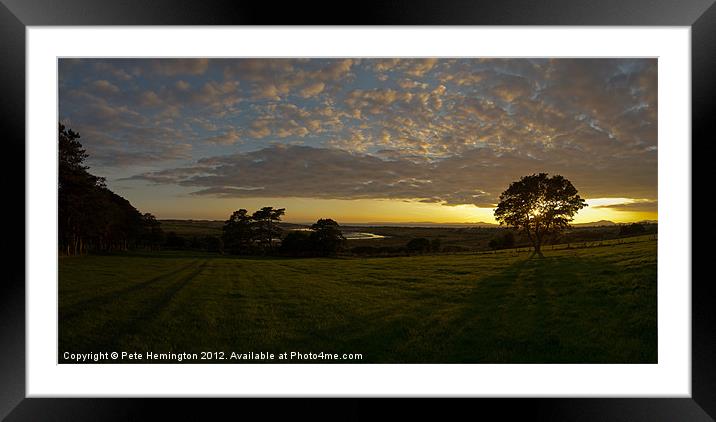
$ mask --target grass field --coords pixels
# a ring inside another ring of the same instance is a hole
[[[505,250],[497,253],[381,258],[312,259],[238,258],[196,253],[165,253],[104,256],[61,257],[59,267],[59,360],[64,352],[217,352],[300,352],[361,353],[363,358],[353,363],[657,363],[657,241],[645,237],[644,241],[579,249],[546,250],[544,259],[528,259],[528,254]]]

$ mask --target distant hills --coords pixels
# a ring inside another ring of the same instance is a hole
[[[403,223],[387,222],[347,223],[339,222],[341,226],[350,227],[411,227],[428,228],[432,227],[441,228],[467,228],[471,227],[492,228],[498,228],[498,224],[483,222],[446,223],[426,222],[407,222]],[[160,221],[169,223],[171,225],[179,224],[208,225],[220,227],[225,222],[217,220],[189,220],[167,219]],[[592,222],[571,224],[574,227],[581,228],[586,227],[615,226],[629,223],[618,223],[608,220],[600,220]],[[289,229],[309,226],[314,223],[297,223],[281,222],[279,226]],[[644,224],[657,224],[658,220],[646,220],[638,222]]]
[[[583,223],[572,224],[572,226],[577,227],[589,227],[610,226],[614,226],[619,225],[630,224],[632,223],[617,223],[607,220],[600,220],[595,222]],[[656,220],[644,220],[636,223],[647,224],[656,224],[659,222]]]
[[[449,227],[460,228],[474,227],[495,228],[500,226],[494,223],[481,222],[446,223],[424,222],[407,222],[403,223],[387,222],[352,223],[340,223],[344,226],[363,227],[377,227],[381,226],[400,227],[422,227],[426,228],[431,227],[436,227],[451,228]],[[629,223],[618,223],[608,220],[601,220],[592,222],[571,224],[574,227],[590,227],[615,226]],[[644,224],[656,224],[658,220],[646,220],[638,222]]]
[[[425,222],[406,222],[402,223],[390,222],[370,222],[366,223],[340,223],[344,226],[363,227],[378,227],[382,226],[399,227],[444,227],[442,228],[451,227],[459,228],[472,227],[498,227],[498,225],[493,223],[479,222],[471,223],[467,222],[461,223],[447,223]]]
[[[599,221],[584,223],[570,224],[574,227],[589,227],[608,226],[614,226],[618,224],[609,220],[599,220]]]

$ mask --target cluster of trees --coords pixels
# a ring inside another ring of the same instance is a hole
[[[234,212],[224,224],[222,238],[224,250],[229,253],[242,255],[261,254],[280,254],[292,256],[332,256],[342,250],[346,240],[341,231],[339,224],[331,219],[320,219],[306,231],[292,230],[285,234],[279,225],[281,218],[285,213],[285,208],[264,207],[251,214],[245,209],[240,209]]]
[[[455,252],[452,246],[442,247],[440,238],[429,239],[420,237],[422,238],[414,238],[410,240],[403,246],[357,246],[350,249],[351,254],[364,256],[400,256],[441,252]],[[458,248],[463,251],[469,250],[466,248]]]
[[[223,243],[221,237],[207,235],[203,236],[196,236],[186,237],[179,235],[173,231],[168,231],[165,237],[164,248],[172,250],[200,250],[210,252],[223,252]]]
[[[350,253],[355,255],[364,256],[402,256],[406,254],[405,247],[401,246],[357,246],[350,249]]]
[[[334,256],[343,249],[346,240],[341,231],[338,223],[331,219],[319,219],[317,222],[310,226],[310,230],[306,231],[295,230],[288,233],[282,241],[281,248],[281,252],[286,255],[295,256]]]
[[[556,238],[554,243],[586,242],[595,241],[601,241],[623,237],[651,234],[656,234],[658,230],[657,224],[639,223],[633,223],[629,224],[625,224],[612,227],[610,226],[600,227],[578,228],[561,234]]]
[[[637,223],[632,223],[628,225],[621,225],[619,229],[619,236],[634,236],[646,233],[646,229],[643,224]]]
[[[507,231],[491,239],[488,244],[489,247],[494,250],[505,249],[510,249],[515,247],[516,242],[514,234],[512,231]]]
[[[103,178],[91,174],[85,164],[88,155],[79,140],[79,134],[59,123],[59,164],[58,197],[58,246],[61,253],[69,255],[83,254],[94,251],[103,252],[126,250],[138,247],[159,248],[162,240],[160,223],[150,214],[142,214],[125,199],[108,189]]]
[[[243,254],[270,253],[275,249],[275,245],[281,238],[282,230],[278,224],[285,213],[285,208],[275,209],[271,207],[264,207],[250,215],[246,209],[236,210],[224,224],[222,238],[224,250],[232,254]]]
[[[234,212],[224,224],[222,238],[224,250],[232,254],[243,254],[270,253],[274,251],[276,243],[280,241],[282,230],[278,224],[285,213],[285,208],[276,209],[272,207],[264,207],[250,215],[246,209],[240,209]]]
[[[424,238],[414,238],[407,242],[405,247],[406,251],[410,254],[420,254],[432,252],[440,252],[441,240],[438,238],[431,240]]]

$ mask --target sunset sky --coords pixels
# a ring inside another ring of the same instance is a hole
[[[493,211],[501,192],[522,176],[543,171],[569,178],[590,206],[578,213],[575,223],[602,220],[625,222],[657,218],[657,59],[528,59],[430,58],[408,59],[377,58],[263,59],[59,59],[59,120],[78,133],[90,157],[87,162],[93,174],[106,177],[108,187],[128,200],[142,212],[151,212],[159,218],[225,219],[239,207],[252,211],[263,206],[286,207],[285,222],[312,222],[319,218],[333,218],[340,223],[393,222],[494,222]]]

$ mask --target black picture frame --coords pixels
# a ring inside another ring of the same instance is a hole
[[[27,26],[126,25],[447,25],[691,26],[692,72],[692,156],[695,147],[708,142],[716,129],[711,112],[716,101],[716,7],[713,0],[556,0],[545,2],[527,0],[475,1],[402,1],[346,3],[339,6],[336,2],[291,3],[167,0],[152,1],[130,0],[107,2],[84,0],[0,0],[0,51],[2,55],[0,113],[3,124],[3,151],[7,156],[5,223],[2,248],[5,273],[0,288],[0,415],[8,420],[121,420],[151,418],[152,412],[171,408],[185,419],[209,420],[228,411],[230,415],[259,410],[266,416],[275,412],[318,415],[327,411],[323,403],[291,400],[287,405],[275,406],[261,399],[243,399],[239,405],[233,400],[199,399],[99,399],[25,398],[25,226],[33,223],[25,218],[25,186],[17,175],[25,173],[25,30]],[[408,413],[448,416],[453,410],[474,412],[477,408],[482,416],[496,410],[502,417],[525,416],[532,420],[713,420],[716,414],[716,316],[712,306],[716,301],[712,277],[705,276],[682,281],[692,283],[692,393],[690,398],[545,398],[476,399],[444,402],[410,400],[380,411],[382,417],[403,419]],[[383,405],[386,401],[345,398],[330,401],[332,419],[364,419],[376,403]],[[705,221],[705,213],[692,205],[692,221]],[[693,192],[698,192],[702,178],[692,168]],[[696,251],[693,235],[691,250]]]

